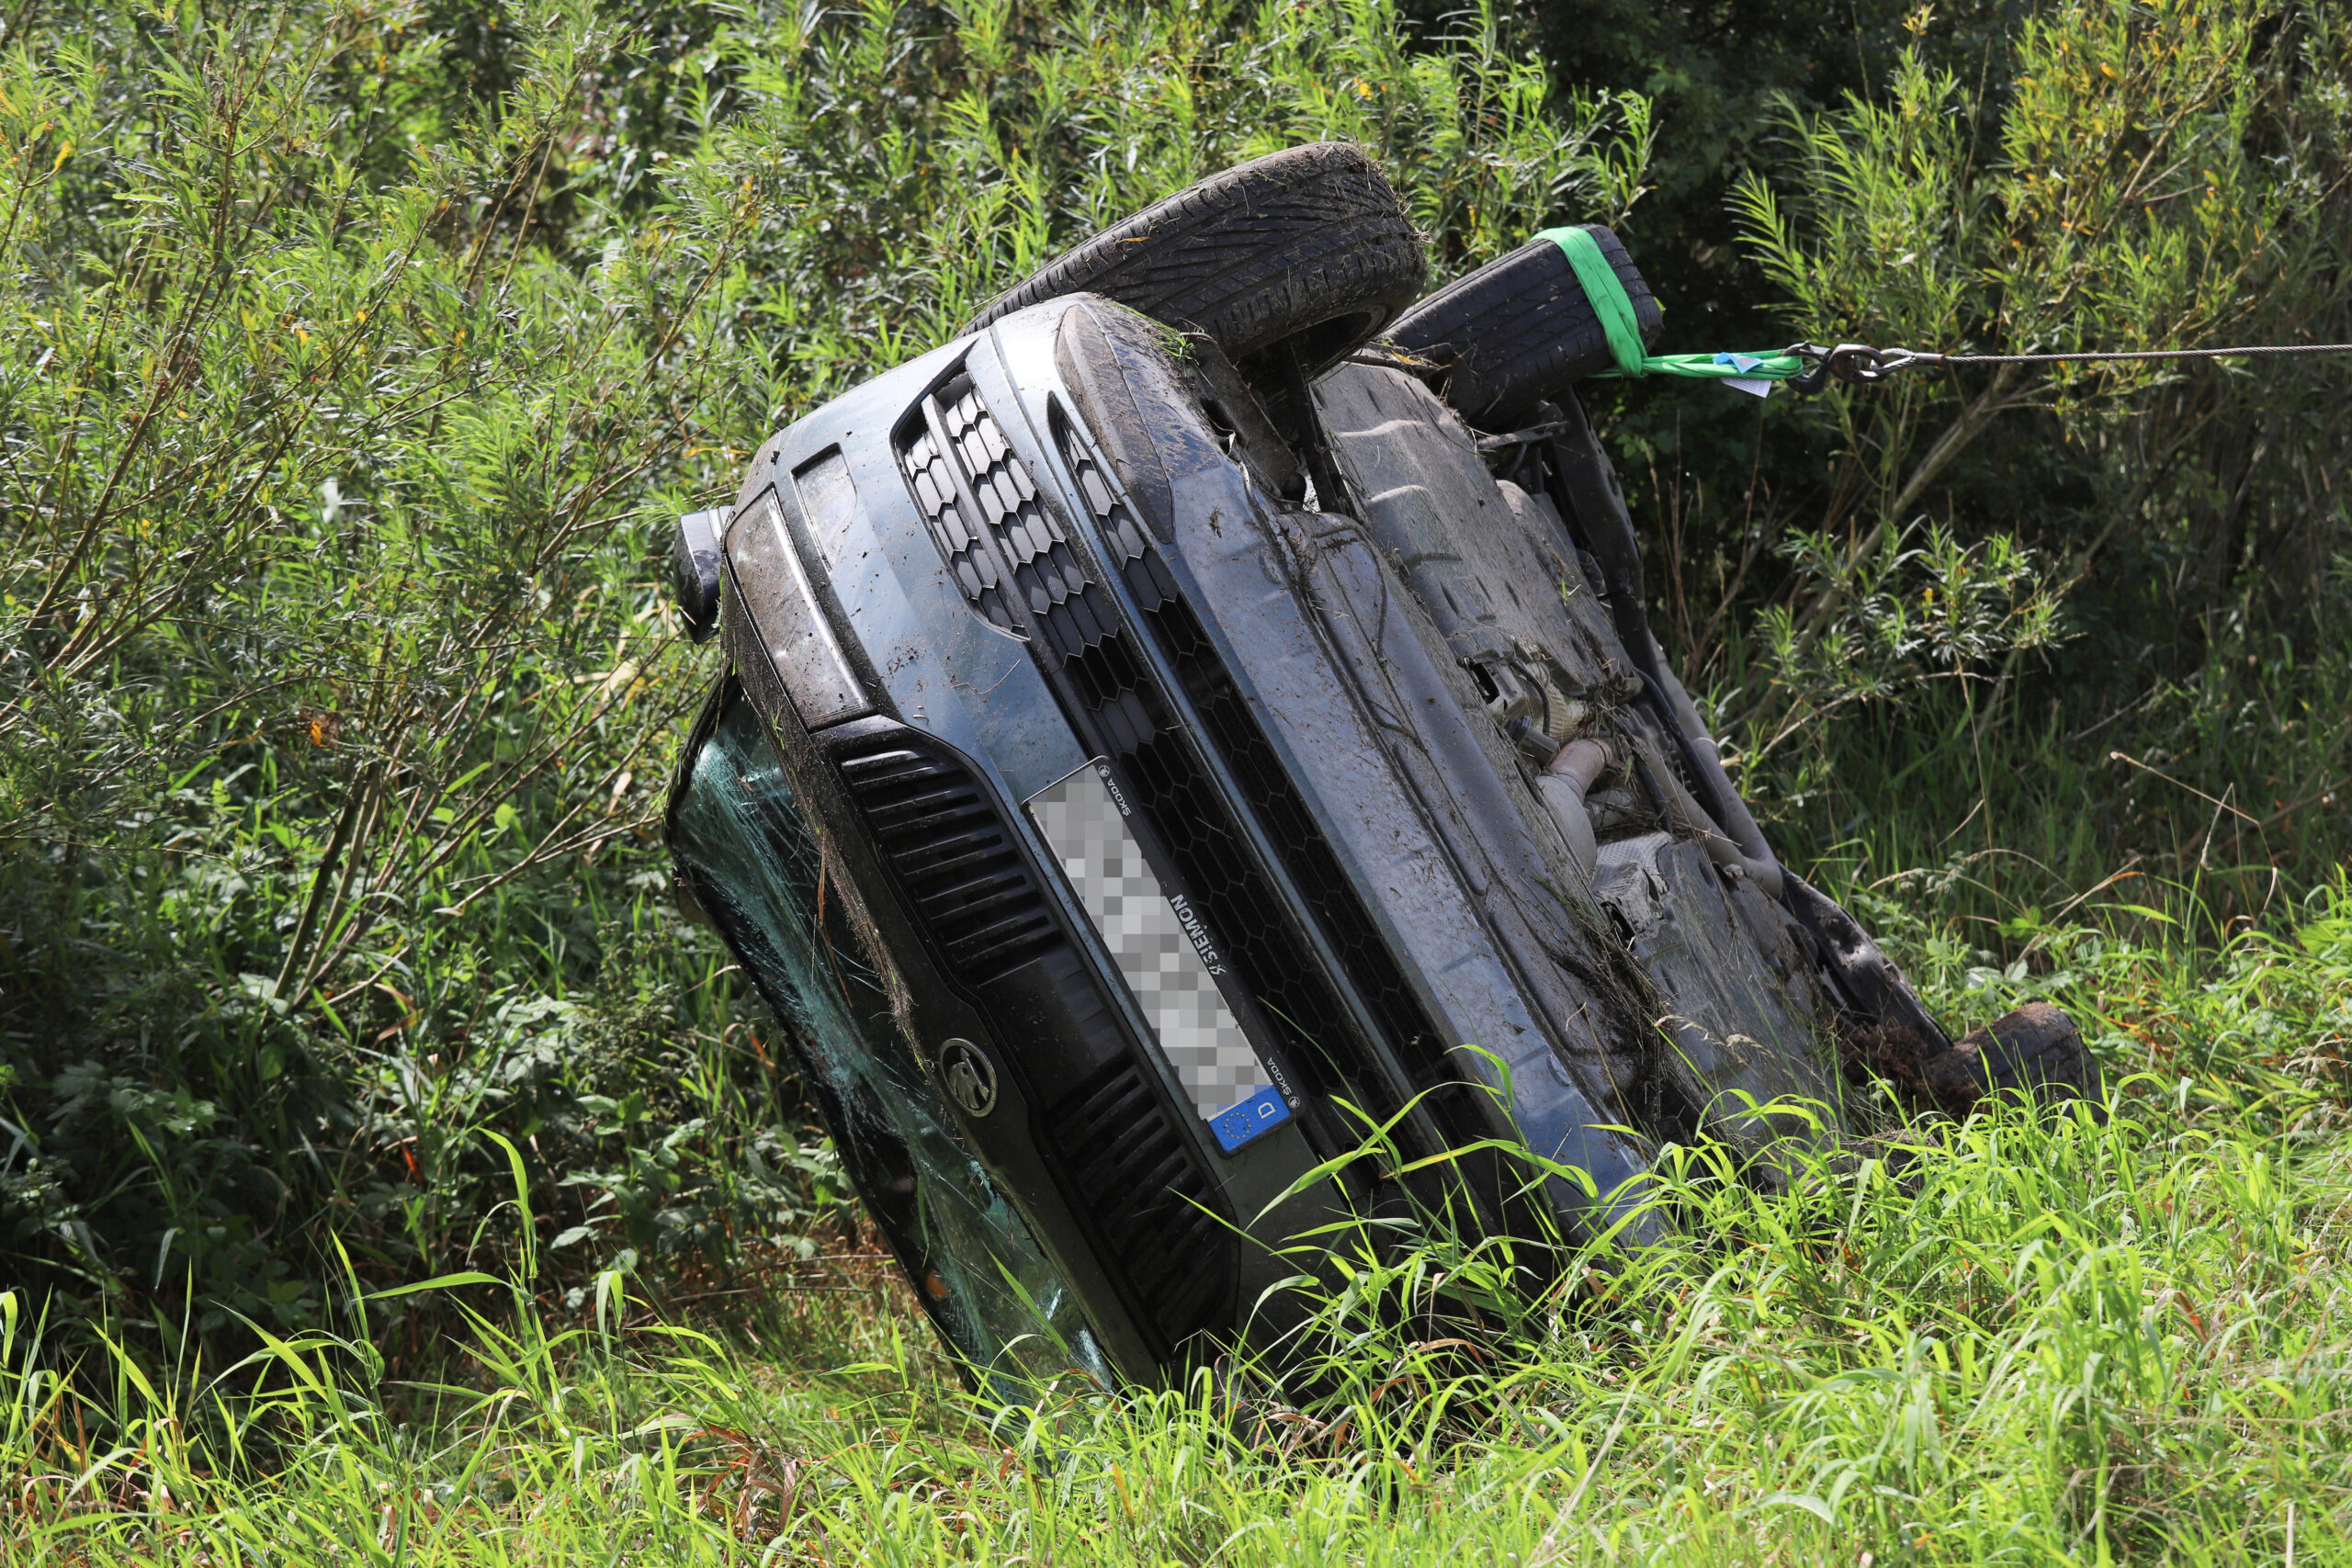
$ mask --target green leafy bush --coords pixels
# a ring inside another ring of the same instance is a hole
[[[2342,560],[2352,555],[2343,358],[2021,365],[1913,371],[1882,386],[1769,409],[1739,470],[1712,477],[1716,496],[1746,494],[1741,513],[1668,517],[1678,548],[1668,618],[1683,627],[1685,669],[1711,679],[1752,767],[1747,784],[1794,849],[1914,866],[1963,817],[1982,818],[1984,915],[2005,895],[2047,903],[2077,894],[2135,853],[2174,874],[2244,870],[2217,897],[2249,914],[2270,904],[2277,873],[2308,887],[2352,847],[2324,801],[2349,761],[2336,712],[2352,663]],[[1999,54],[1963,63],[1928,10],[1915,13],[1884,90],[1817,111],[1784,106],[1782,155],[1735,181],[1735,204],[1792,336],[1999,355],[2352,341],[2352,34],[2332,6],[2159,6],[2072,0],[2030,9]],[[1939,689],[1922,689],[1917,639],[1997,580],[2001,610],[1936,660]],[[1746,593],[1767,601],[1755,637],[1726,637]],[[2235,812],[2222,862],[2206,819],[2223,797]],[[1651,497],[1691,511],[1679,480]]]

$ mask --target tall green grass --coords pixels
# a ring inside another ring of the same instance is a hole
[[[1921,970],[1947,1010],[2055,993],[2083,1017],[2114,1081],[2113,1116],[1998,1109],[1815,1155],[1772,1191],[1743,1182],[1719,1148],[1673,1150],[1660,1178],[1684,1239],[1638,1256],[1581,1256],[1544,1286],[1492,1244],[1432,1229],[1404,1249],[1344,1247],[1286,1373],[1243,1357],[1170,1391],[1110,1393],[1073,1382],[1010,1410],[968,1397],[896,1288],[839,1277],[848,1294],[780,1294],[710,1333],[642,1317],[614,1277],[571,1310],[520,1273],[468,1314],[463,1374],[432,1387],[392,1382],[366,1342],[321,1330],[266,1342],[243,1367],[161,1366],[112,1345],[59,1356],[24,1298],[6,1296],[1,1535],[12,1562],[1857,1562],[2247,1561],[2341,1559],[2352,1479],[2346,1264],[2352,1162],[2342,1144],[2352,1021],[2352,893],[2340,885],[2306,908],[2298,935],[2128,942],[2082,920],[2040,932],[2062,966],[2037,979],[1927,958]]]
[[[2301,655],[2284,641],[2214,658],[2180,681],[2154,675],[2105,708],[2041,694],[2013,677],[1912,690],[1897,699],[1849,706],[1747,777],[1783,855],[1834,882],[1854,883],[1865,923],[1912,930],[1924,953],[1969,952],[1973,964],[2047,966],[2045,927],[2104,907],[2106,921],[2132,929],[2136,907],[2165,911],[2138,929],[2149,940],[2165,919],[2188,919],[2209,945],[2253,927],[2290,927],[2313,886],[2346,863],[2352,789],[2352,647],[2332,638]],[[2061,649],[2078,668],[2091,655]],[[1928,922],[1950,928],[1929,940]]]

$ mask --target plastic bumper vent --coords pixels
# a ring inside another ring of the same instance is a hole
[[[1081,1190],[1102,1195],[1098,1221],[1109,1247],[1161,1335],[1172,1345],[1210,1325],[1230,1286],[1228,1269],[1219,1266],[1228,1245],[1220,1224],[1202,1206],[1209,1198],[1203,1174],[1188,1145],[1159,1111],[1158,1100],[1132,1063],[1117,1065],[1057,1104],[1053,1112],[1075,1152],[1072,1174]]]
[[[841,760],[840,773],[906,892],[958,978],[977,988],[1062,945],[1060,932],[990,801],[961,764],[905,744],[880,750]]]

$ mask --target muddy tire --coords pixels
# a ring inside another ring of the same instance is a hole
[[[1504,430],[1541,401],[1613,363],[1604,330],[1559,243],[1541,236],[1441,289],[1408,311],[1389,331],[1387,341],[1441,367],[1428,376],[1438,392],[1476,429]],[[1646,345],[1656,341],[1663,311],[1618,238],[1604,226],[1587,226],[1626,289]]]
[[[1288,346],[1295,347],[1311,376],[1385,331],[1418,298],[1427,275],[1422,248],[1396,191],[1368,154],[1348,143],[1318,143],[1287,150],[1225,170],[1087,240],[982,308],[963,330],[972,332],[1030,305],[1077,292],[1097,293],[1182,332],[1204,333],[1238,363]]]
[[[1915,1106],[1964,1118],[1990,1095],[2048,1105],[2078,1099],[2103,1105],[2102,1072],[2068,1014],[2048,1003],[2028,1003],[1956,1042],[1935,1021],[1904,975],[1843,908],[1804,880],[1790,874],[1782,902],[1809,935],[1836,1008],[1834,1025],[1852,1069],[1893,1082]]]
[[[2101,1069],[2083,1040],[2079,1028],[2064,1010],[2049,1003],[2027,1003],[1955,1043],[1955,1053],[1975,1058],[1984,1095],[2002,1094],[2032,1102],[2052,1104],[2078,1099],[2104,1102]]]

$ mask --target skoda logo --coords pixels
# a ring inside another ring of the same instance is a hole
[[[993,1110],[997,1096],[996,1072],[991,1063],[970,1041],[953,1037],[943,1043],[939,1058],[939,1067],[945,1090],[957,1105],[973,1117],[985,1117]]]

